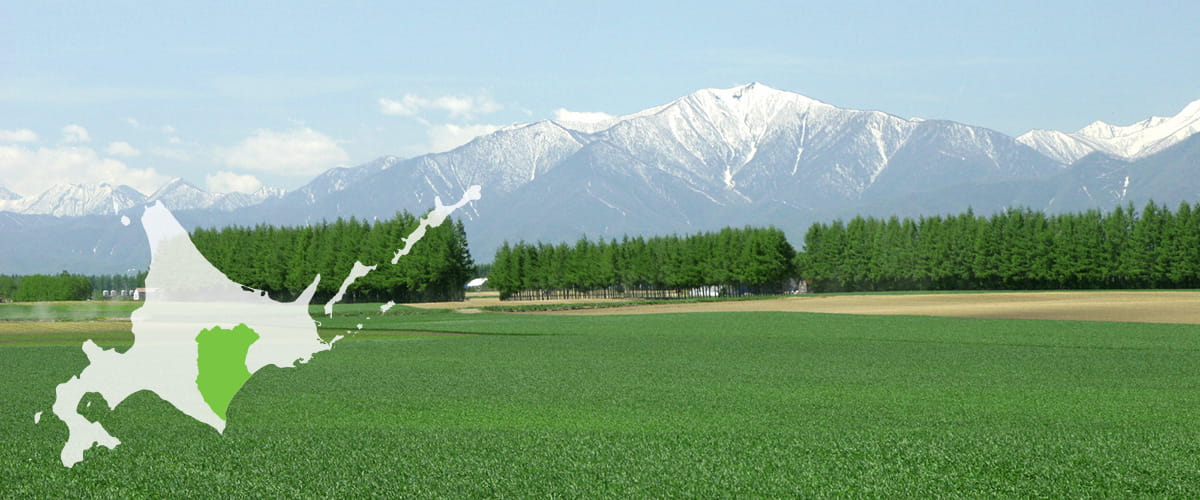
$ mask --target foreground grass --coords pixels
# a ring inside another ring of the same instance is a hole
[[[115,450],[96,450],[70,471],[57,463],[66,428],[48,413],[36,427],[31,414],[50,408],[54,387],[85,364],[78,347],[0,347],[0,364],[12,372],[0,409],[0,486],[3,496],[45,497],[84,493],[99,496],[331,496],[338,494],[433,497],[524,496],[1076,496],[1195,496],[1200,493],[1200,373],[1200,334],[1191,326],[770,313],[722,313],[580,317],[400,312],[371,319],[359,341],[346,342],[297,369],[265,369],[257,373],[229,407],[229,426],[223,436],[185,417],[150,394],[139,393],[112,412],[97,397],[86,411],[124,442]],[[350,312],[322,321],[327,330],[354,328],[363,319]],[[421,331],[425,338],[396,341],[388,333]],[[436,336],[436,332],[480,334],[476,336]]]

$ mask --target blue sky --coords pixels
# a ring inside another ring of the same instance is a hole
[[[359,164],[385,154],[409,156],[445,149],[498,126],[551,118],[562,112],[628,113],[667,102],[699,89],[758,81],[844,107],[881,110],[905,117],[941,118],[989,127],[1015,136],[1033,128],[1075,130],[1096,119],[1124,125],[1154,115],[1171,115],[1200,96],[1200,42],[1195,25],[1200,6],[1189,2],[833,2],[422,2],[418,3],[296,2],[5,2],[0,3],[0,185],[29,196],[56,182],[122,182],[147,191],[174,176],[217,190],[250,190],[261,184],[294,189],[328,167]]]

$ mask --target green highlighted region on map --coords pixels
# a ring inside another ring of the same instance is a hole
[[[198,345],[197,365],[198,369],[196,384],[204,400],[209,406],[222,420],[226,420],[226,411],[233,397],[252,375],[245,364],[249,346],[259,339],[259,335],[245,324],[239,324],[231,330],[215,327],[201,331],[195,339]]]

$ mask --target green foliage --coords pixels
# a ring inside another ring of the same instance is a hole
[[[1175,212],[1150,202],[1139,215],[1132,206],[1119,207],[1108,213],[1093,210],[1077,213],[1048,215],[1026,209],[1012,209],[983,218],[970,212],[958,215],[884,220],[858,217],[845,224],[841,221],[813,224],[806,235],[804,252],[796,257],[796,266],[815,292],[851,291],[990,289],[1028,290],[1049,289],[1200,288],[1200,207],[1182,203]]]
[[[0,299],[31,301],[70,300],[82,300],[88,298],[104,298],[102,294],[104,290],[132,290],[145,286],[146,271],[135,274],[123,274],[80,276],[70,275],[65,272],[57,276],[42,276],[34,279],[22,297],[33,296],[43,296],[47,293],[57,297],[70,297],[68,298],[18,298],[18,291],[26,276],[12,275],[0,275]],[[91,295],[79,296],[84,285],[80,278],[85,279],[91,291]],[[70,278],[63,278],[64,274]]]
[[[19,286],[12,295],[14,300],[23,302],[85,300],[92,294],[92,285],[88,278],[84,276],[70,274],[65,271],[58,275],[34,275],[22,277],[19,282]]]
[[[22,276],[10,275],[0,275],[0,299],[10,299],[15,296],[16,292],[19,288]]]
[[[477,333],[473,336],[428,335],[421,341],[349,338],[294,369],[266,368],[255,374],[231,402],[223,435],[188,417],[147,391],[136,393],[112,411],[97,403],[88,411],[123,442],[116,450],[94,449],[73,469],[62,468],[58,456],[67,434],[50,410],[56,385],[78,373],[87,361],[77,345],[69,347],[0,347],[0,364],[12,373],[0,403],[2,497],[41,498],[70,494],[104,498],[191,497],[204,492],[250,497],[342,497],[385,496],[429,498],[526,497],[644,498],[1003,497],[1190,498],[1200,496],[1197,467],[1200,340],[1194,326],[771,313],[721,313],[594,317],[435,313],[368,320],[346,316],[329,322],[367,323],[366,333],[394,331]],[[34,426],[32,412],[46,411]]]
[[[464,298],[464,286],[472,277],[474,267],[461,221],[448,220],[439,227],[429,229],[408,255],[402,257],[394,266],[390,262],[396,251],[404,245],[403,239],[418,226],[420,220],[406,211],[389,220],[370,222],[349,218],[301,227],[280,227],[265,225],[216,229],[198,229],[192,233],[193,242],[205,257],[232,280],[252,288],[264,290],[277,300],[291,300],[309,286],[317,275],[321,276],[315,300],[326,300],[335,294],[355,262],[378,266],[372,273],[356,281],[347,292],[346,300],[351,302],[372,301],[416,302],[427,301],[460,300]]]
[[[795,251],[778,228],[747,228],[740,229],[727,228],[715,233],[701,233],[682,237],[674,235],[645,239],[624,237],[621,241],[589,240],[583,237],[573,246],[522,242],[512,245],[505,243],[496,253],[487,284],[500,292],[502,299],[571,298],[581,297],[600,298],[640,296],[652,298],[687,297],[705,287],[719,287],[722,294],[766,294],[783,292],[794,271],[793,262]]]

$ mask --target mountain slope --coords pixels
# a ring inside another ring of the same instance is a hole
[[[1097,152],[1091,153],[1056,174],[1031,180],[990,181],[986,179],[971,180],[945,189],[921,193],[909,193],[894,197],[872,200],[868,205],[852,207],[839,215],[845,217],[859,213],[880,215],[931,214],[963,211],[967,206],[975,209],[976,213],[985,214],[1011,207],[1024,207],[1056,213],[1095,209],[1108,210],[1118,205],[1133,204],[1139,211],[1149,200],[1174,207],[1181,202],[1200,203],[1200,178],[1195,173],[1200,164],[1200,135],[1196,135],[1160,152],[1132,161]]]
[[[153,194],[147,198],[146,203],[161,201],[171,210],[183,210],[206,209],[211,208],[219,211],[226,212],[258,204],[270,199],[281,197],[285,193],[281,190],[264,187],[253,193],[212,193],[199,188],[177,177],[160,188]]]
[[[207,208],[213,205],[220,196],[196,187],[180,178],[176,178],[161,187],[147,198],[148,203],[162,201],[170,210],[179,210],[203,208]]]

